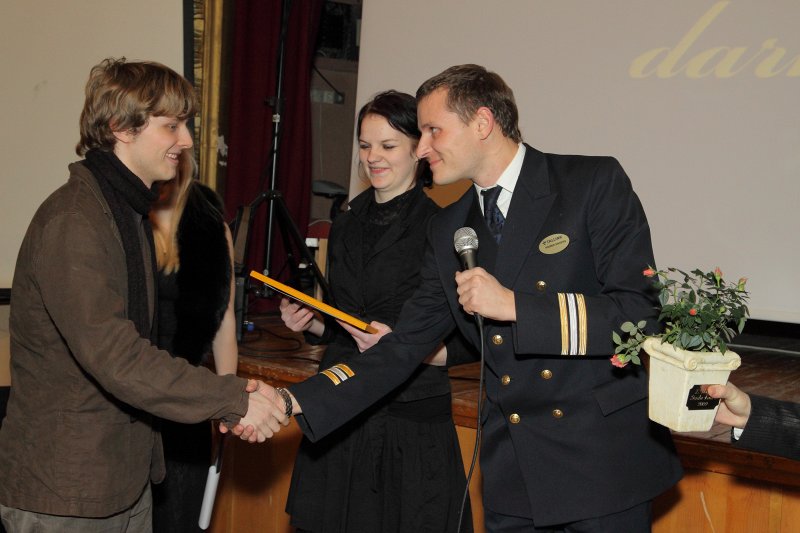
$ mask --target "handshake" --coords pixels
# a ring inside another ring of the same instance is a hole
[[[263,382],[255,380],[248,380],[246,390],[249,394],[248,410],[236,426],[229,426],[220,422],[219,431],[224,434],[230,431],[241,439],[251,443],[262,442],[278,433],[282,426],[287,426],[289,422],[289,413],[299,413],[299,407],[296,401],[290,394],[286,392],[293,405],[293,409],[289,411],[283,396],[273,387]]]

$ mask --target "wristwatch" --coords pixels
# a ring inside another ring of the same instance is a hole
[[[292,415],[293,411],[293,406],[291,397],[289,391],[285,388],[279,387],[275,389],[277,393],[281,396],[284,402],[285,406],[285,414],[289,419]]]

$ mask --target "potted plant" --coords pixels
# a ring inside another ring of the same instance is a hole
[[[650,355],[649,402],[649,418],[676,431],[707,431],[712,425],[719,402],[706,394],[707,385],[726,383],[730,372],[741,365],[740,357],[728,349],[728,343],[737,333],[741,333],[749,314],[747,303],[749,295],[745,288],[747,278],[742,278],[736,283],[726,282],[719,267],[709,273],[698,269],[688,273],[676,268],[659,270],[649,267],[642,274],[653,279],[653,285],[659,292],[660,313],[659,320],[665,327],[661,333],[645,334],[646,322],[625,322],[620,326],[625,338],[616,332],[611,335],[617,350],[610,363],[622,368],[629,363],[642,364],[639,355],[642,348]]]

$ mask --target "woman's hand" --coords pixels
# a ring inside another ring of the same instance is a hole
[[[388,325],[375,321],[371,321],[370,325],[378,331],[378,333],[371,334],[356,328],[344,322],[338,321],[339,323],[355,340],[359,350],[362,353],[373,346],[385,335],[391,332],[392,330]]]
[[[447,360],[447,348],[444,344],[440,344],[422,363],[427,364],[433,366],[446,366]]]
[[[324,323],[318,319],[315,313],[310,309],[297,303],[289,301],[287,298],[281,298],[280,306],[281,318],[285,325],[291,330],[295,332],[299,332],[308,331],[317,336],[321,336],[324,331]]]

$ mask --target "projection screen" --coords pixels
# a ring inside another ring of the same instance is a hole
[[[687,269],[720,267],[729,280],[748,276],[753,318],[800,323],[800,283],[797,276],[800,191],[800,107],[797,103],[800,86],[800,4],[795,0],[672,0],[607,0],[600,2],[572,0],[403,0],[364,0],[358,90],[358,106],[379,90],[391,88],[413,92],[422,81],[454,64],[479,63],[500,74],[515,91],[525,141],[546,152],[613,155],[621,161],[641,199],[650,221],[657,264]]]

